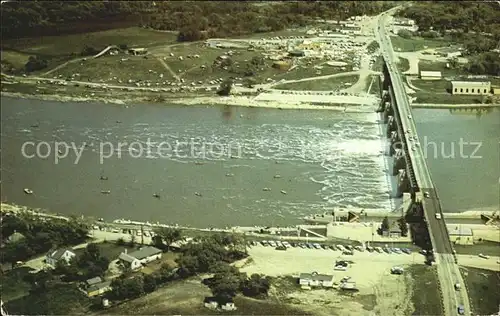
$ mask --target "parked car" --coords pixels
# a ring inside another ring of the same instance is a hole
[[[385,252],[389,254],[393,253],[392,252],[390,248],[385,247],[383,248],[384,252]]]
[[[344,251],[345,249],[343,245],[336,245],[337,249],[341,251]]]
[[[314,247],[312,244],[308,243],[306,245],[307,248],[311,249],[315,248]]]
[[[339,271],[346,271],[347,269],[347,267],[338,265],[337,264],[334,268],[334,270]]]
[[[412,253],[411,249],[405,248],[400,249],[405,253],[407,254],[411,254]]]
[[[263,246],[268,246],[269,244],[267,240],[264,240],[260,242],[262,245]]]
[[[324,244],[320,246],[325,250],[328,250],[329,248],[329,246]]]
[[[374,247],[368,246],[366,247],[367,251],[372,252],[376,249],[372,248]]]
[[[353,251],[349,250],[344,251],[342,254],[345,255],[353,255]]]
[[[354,248],[350,245],[346,245],[345,248],[348,250],[352,251],[353,249]]]
[[[379,253],[383,253],[381,252],[383,251],[381,247],[375,247],[375,251]]]
[[[401,249],[397,248],[392,248],[392,252],[393,252],[397,254],[401,254],[402,253]]]
[[[337,249],[335,245],[331,245],[328,247],[332,250],[336,250]]]
[[[286,247],[281,245],[282,246],[278,246],[274,249],[278,250],[285,251],[288,249]]]
[[[306,245],[304,243],[300,243],[297,245],[301,248],[306,248]]]
[[[315,243],[314,242],[313,247],[317,249],[321,249],[321,245],[317,243]]]

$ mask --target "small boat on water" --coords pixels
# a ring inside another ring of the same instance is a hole
[[[196,161],[195,164],[196,165],[202,165],[205,163]]]
[[[119,120],[117,120],[116,123],[123,123]]]
[[[100,192],[103,194],[109,194],[112,192],[109,190],[104,190]]]
[[[154,197],[159,199],[160,197],[161,196],[157,193],[154,193],[153,196]]]
[[[275,179],[281,178],[281,176],[277,174],[277,175],[274,176]]]
[[[58,154],[62,155],[61,154],[63,153],[62,150],[58,150]]]
[[[281,193],[286,195],[288,193],[284,190],[279,191],[281,192]]]
[[[39,126],[39,124],[34,124],[30,126],[33,128],[38,128]]]
[[[108,180],[108,177],[104,176],[100,176],[100,180]]]
[[[197,192],[195,192],[195,195],[200,197],[203,195],[201,193]]]
[[[267,188],[263,188],[263,191],[271,191],[271,189],[266,187]]]
[[[26,188],[25,187],[23,191],[27,194],[33,194],[33,191],[30,189]]]
[[[231,173],[227,173],[226,176],[227,177],[232,177],[235,175]]]

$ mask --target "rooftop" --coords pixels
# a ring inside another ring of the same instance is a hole
[[[86,283],[91,286],[102,282],[102,279],[98,276],[87,280]]]
[[[465,85],[469,86],[478,87],[489,86],[490,84],[490,82],[478,81],[451,81],[451,84],[454,85]]]
[[[132,252],[127,255],[140,260],[148,257],[154,255],[158,254],[162,252],[160,249],[153,247],[150,246],[139,249],[138,251],[136,251]]]
[[[422,76],[437,77],[441,77],[442,75],[440,71],[420,71],[420,75]]]
[[[463,227],[460,225],[452,227],[449,228],[449,235],[454,236],[473,236],[473,232],[471,228],[465,227]]]
[[[70,249],[66,248],[62,248],[60,249],[54,250],[48,253],[47,256],[56,260],[59,260],[63,256],[66,251],[73,253]]]
[[[91,285],[87,290],[87,292],[92,292],[103,288],[108,287],[111,285],[111,281],[105,281],[103,282]]]

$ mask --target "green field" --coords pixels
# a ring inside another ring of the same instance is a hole
[[[440,94],[429,92],[418,91],[412,95],[418,99],[413,103],[423,103],[446,104],[476,104],[481,103],[481,96],[459,95],[444,94]]]
[[[500,304],[500,273],[488,270],[473,268],[469,268],[461,267],[460,269],[464,278],[467,288],[472,311],[477,315],[492,315],[499,312]]]
[[[448,80],[423,80],[418,79],[414,80],[411,80],[411,83],[416,87],[421,89],[425,92],[429,92],[442,93],[449,94],[448,89],[450,88],[450,84]]]
[[[115,56],[107,55],[95,59],[90,58],[85,61],[81,61],[69,63],[65,66],[47,75],[49,78],[61,76],[65,78],[69,77],[74,74],[80,74],[72,78],[73,80],[80,81],[100,82],[118,85],[134,85],[128,84],[128,80],[140,81],[164,82],[162,81],[173,80],[173,78],[169,71],[155,58],[150,56],[146,60],[143,57],[120,54]],[[163,78],[160,78],[160,74],[163,74]]]
[[[412,315],[444,315],[442,303],[441,302],[437,276],[437,272],[435,267],[423,265],[412,265],[407,270],[411,275],[414,281],[413,288],[412,300],[415,310]]]
[[[429,48],[445,47],[449,46],[450,42],[445,40],[435,39],[420,38],[416,37],[410,39],[406,39],[399,36],[391,36],[391,40],[393,48],[396,52],[413,52],[423,50]]]
[[[294,80],[304,78],[320,76],[352,71],[352,66],[346,66],[346,70],[341,70],[340,68],[328,66],[323,62],[315,64],[322,67],[322,69],[315,69],[314,66],[316,65],[307,65],[299,66],[295,68],[290,71],[285,72],[276,74],[274,78],[275,80],[279,80],[283,79],[288,80]]]
[[[275,89],[290,90],[295,90],[318,91],[325,91],[336,90],[349,87],[345,84],[348,83],[355,84],[359,78],[359,75],[348,75],[344,76],[325,79],[312,80],[299,82],[289,83],[274,86]]]
[[[449,77],[464,76],[470,74],[462,67],[464,66],[460,65],[455,69],[450,69],[446,68],[446,62],[436,62],[424,61],[420,61],[418,67],[419,65],[419,71],[439,71],[441,72],[443,77]]]
[[[460,245],[454,245],[455,250],[459,254],[463,254],[476,255],[483,254],[493,256],[500,256],[500,243],[495,242],[491,241],[486,241],[474,241],[474,246]]]
[[[19,51],[27,54],[31,54],[47,56],[57,56],[75,54],[79,54],[86,45],[92,47],[104,49],[107,46],[125,44],[129,47],[149,47],[174,43],[176,40],[176,33],[168,32],[162,32],[136,27],[129,27],[131,28],[118,29],[96,32],[56,36],[49,36],[33,38],[9,39],[3,41],[1,45],[2,49]]]

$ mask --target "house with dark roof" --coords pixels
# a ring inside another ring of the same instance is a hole
[[[105,281],[103,280],[99,277],[95,277],[90,279],[89,279],[80,286],[80,290],[85,293],[88,297],[92,297],[100,295],[111,290],[112,290],[111,283],[111,281]]]
[[[68,265],[70,261],[70,260],[76,256],[76,255],[71,249],[67,248],[60,248],[62,249],[58,249],[50,251],[46,256],[46,263],[50,266],[55,267],[58,261],[64,260]]]
[[[127,250],[119,255],[119,262],[126,268],[132,270],[136,270],[140,269],[144,265],[152,261],[161,259],[162,255],[162,251],[160,249],[150,246],[144,247],[136,251],[127,254]]]
[[[333,287],[333,275],[319,274],[317,272],[314,272],[310,273],[301,273],[299,277],[299,284],[303,286],[310,287]]]

